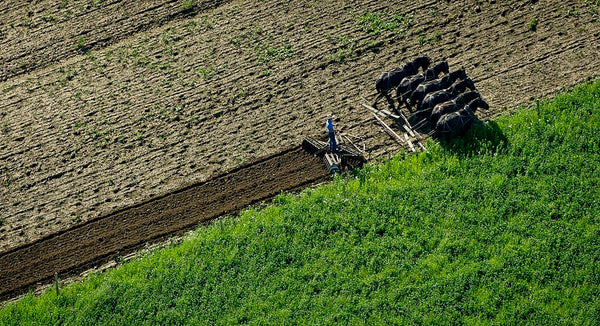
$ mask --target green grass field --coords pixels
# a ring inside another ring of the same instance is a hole
[[[0,324],[63,324],[78,325],[115,324],[361,324],[451,324],[600,324],[600,82],[583,86],[530,109],[476,127],[462,140],[444,144],[429,143],[430,153],[399,157],[370,166],[350,176],[296,195],[279,195],[272,206],[250,211],[197,230],[179,245],[162,249],[104,273],[93,275],[83,282],[64,287],[57,297],[53,289],[38,298],[31,295],[0,310]]]

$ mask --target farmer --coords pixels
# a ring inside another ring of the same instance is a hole
[[[326,126],[329,138],[329,143],[331,152],[336,152],[336,146],[335,133],[332,121],[331,119],[327,119]]]

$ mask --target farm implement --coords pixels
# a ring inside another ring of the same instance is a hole
[[[328,170],[333,174],[341,172],[345,170],[359,168],[367,161],[362,154],[365,150],[362,150],[351,141],[348,136],[334,132],[331,120],[328,120],[327,126],[329,137],[329,142],[322,141],[311,137],[307,137],[303,140],[302,145],[303,149],[313,155],[322,158]]]

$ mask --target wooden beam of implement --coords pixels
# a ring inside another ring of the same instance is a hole
[[[382,120],[374,113],[372,113],[373,115],[376,119],[382,126],[386,132],[387,133],[395,140],[400,144],[403,145],[403,141],[401,137],[397,134]]]
[[[409,133],[412,137],[416,138],[417,142],[416,144],[422,149],[427,152],[429,152],[428,151],[421,141],[425,139],[418,132],[414,132],[408,125],[402,125],[401,127]],[[410,139],[406,133],[404,133],[405,139],[406,137],[407,142],[413,151],[415,151],[413,147],[413,145]]]
[[[405,115],[401,112],[403,111],[398,110],[401,116],[405,123],[405,129],[406,129],[410,132],[413,137],[415,137],[414,133],[412,131],[412,127],[409,122]]]
[[[366,153],[358,147],[355,143],[351,141],[349,137],[345,135],[342,135],[343,138],[355,149],[360,153],[364,153],[362,154]]]
[[[408,134],[404,133],[404,135],[408,144],[409,144],[409,146],[413,152],[416,152],[416,150],[409,137]]]
[[[362,106],[366,108],[372,112],[375,113],[389,117],[396,119],[398,119],[401,117],[386,110],[378,110],[374,108],[373,107],[363,103]]]
[[[387,133],[395,140],[400,144],[404,146],[404,141],[398,134],[394,132],[392,128],[390,127],[382,120],[377,116],[377,113],[393,117],[394,118],[399,118],[399,116],[392,115],[391,113],[379,111],[366,104],[361,104],[366,108],[371,111],[373,115],[382,126]],[[416,150],[410,139],[406,133],[404,133],[405,137],[410,148],[414,153]],[[414,133],[410,127],[410,125],[406,126],[405,124],[404,128],[410,132],[414,137]]]
[[[420,140],[424,139],[419,133],[414,131],[407,119],[402,112],[400,112],[401,116],[396,115],[386,110],[378,110],[368,105],[363,103],[362,106],[371,111],[380,124],[384,127],[384,129],[388,134],[402,145],[403,145],[403,141],[401,137],[394,132],[391,128],[380,119],[377,115],[378,114],[396,119],[402,118],[405,122],[405,124],[401,126],[411,136]],[[416,150],[410,139],[406,133],[404,133],[406,141],[413,152],[416,152]],[[417,141],[417,145],[424,151],[428,152],[427,148],[419,141]],[[424,119],[417,124],[425,123],[426,119]]]
[[[410,125],[406,125],[406,124],[401,126],[404,130],[408,132],[409,135],[415,138],[418,138],[417,133],[416,133],[411,129]]]
[[[422,142],[425,138],[421,136],[421,134],[412,130],[410,126],[411,125],[403,125],[402,127],[410,134],[415,138],[417,139],[417,145],[426,152],[428,152],[427,148],[422,144]]]
[[[378,114],[393,118],[394,119],[398,119],[402,118],[403,121],[404,119],[404,129],[406,129],[411,136],[416,138],[418,137],[416,133],[412,130],[412,127],[409,122],[405,115],[400,111],[399,113],[400,115],[393,114],[393,113],[389,111],[384,109],[380,110],[378,110],[374,108],[373,107],[363,103],[362,105],[369,110],[374,113],[378,113]]]
[[[362,141],[363,148],[361,150],[359,147],[359,151],[366,153],[366,146],[364,142],[364,138],[356,136],[347,132],[344,133],[344,134],[347,139],[351,139],[348,137],[352,137],[356,140],[358,140]]]

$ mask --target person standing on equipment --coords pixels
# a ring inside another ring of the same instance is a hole
[[[337,151],[336,146],[335,133],[332,121],[331,119],[328,119],[326,123],[326,126],[329,138],[329,143],[331,152],[335,152]]]

